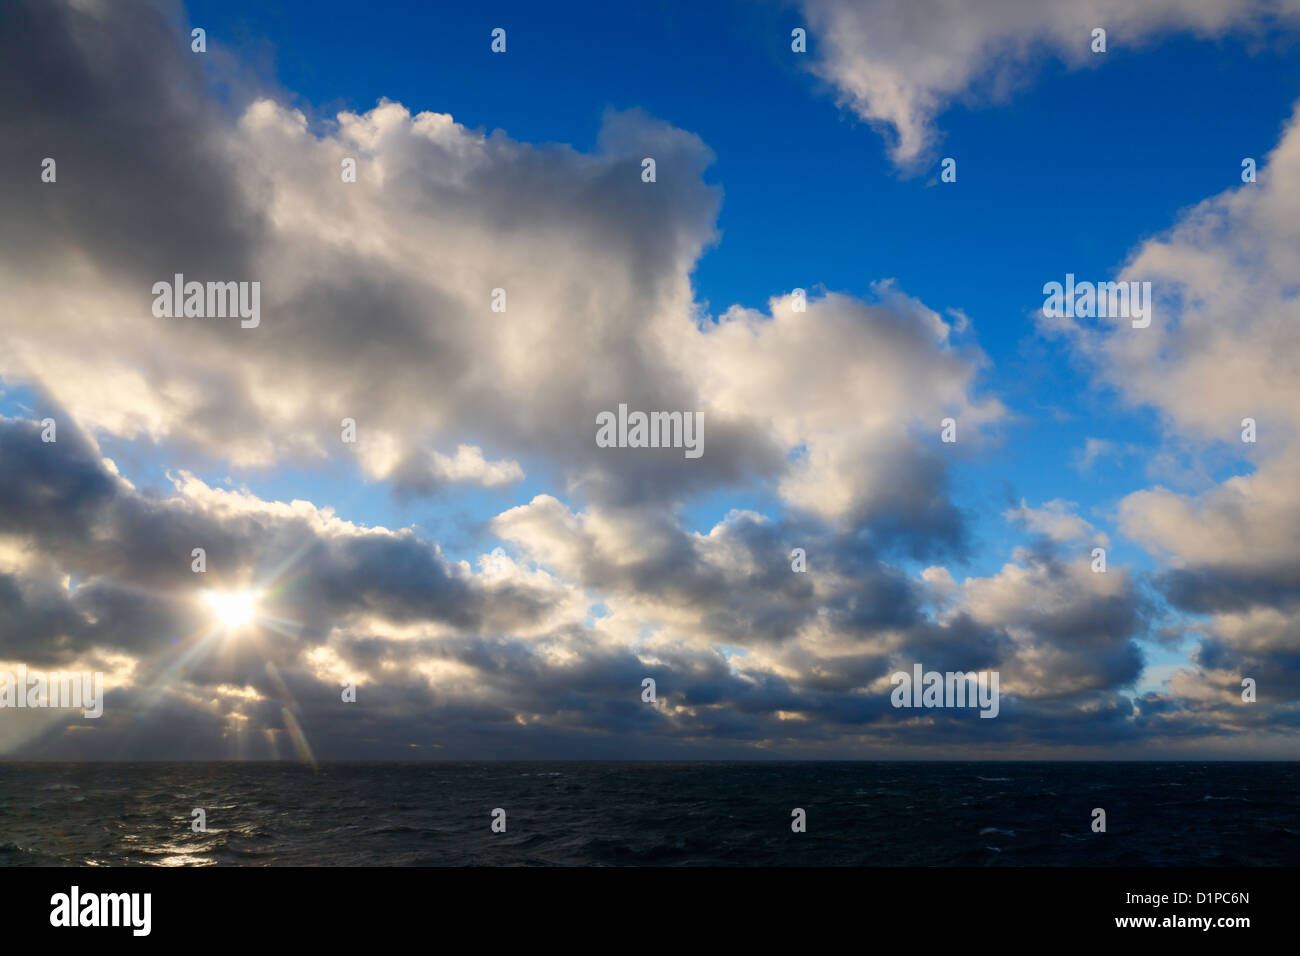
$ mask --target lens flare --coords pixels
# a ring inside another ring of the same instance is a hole
[[[223,592],[209,591],[204,594],[204,599],[224,627],[233,630],[243,627],[251,621],[255,612],[257,595],[251,591],[237,592]]]

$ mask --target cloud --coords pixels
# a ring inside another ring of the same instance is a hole
[[[986,359],[976,346],[952,342],[953,328],[920,302],[899,292],[890,281],[876,284],[877,301],[871,304],[833,293],[807,301],[806,311],[796,311],[793,294],[772,300],[769,315],[734,307],[702,338],[694,366],[699,370],[700,391],[711,413],[761,424],[787,456],[788,464],[778,484],[782,498],[796,508],[825,520],[848,525],[869,521],[880,535],[911,531],[917,541],[959,543],[962,521],[946,489],[948,465],[940,438],[941,420],[949,415],[959,420],[959,442],[978,445],[983,429],[1004,417],[1000,401],[976,395],[976,378]]]
[[[964,613],[985,627],[1006,629],[1015,644],[1000,662],[1004,692],[1031,699],[1054,698],[1131,685],[1141,671],[1142,656],[1134,640],[1143,635],[1148,607],[1131,576],[1122,569],[1109,568],[1105,573],[1093,572],[1088,554],[1063,557],[1053,552],[1018,549],[1014,561],[989,578],[968,577],[950,614]]]
[[[766,740],[798,713],[855,724],[892,715],[885,702],[840,699],[882,676],[901,646],[944,643],[922,614],[917,586],[883,557],[893,547],[917,555],[960,547],[965,528],[948,490],[949,457],[937,442],[940,417],[956,415],[970,448],[1003,413],[996,399],[976,396],[982,353],[933,311],[884,281],[869,301],[822,293],[797,314],[784,296],[765,313],[734,308],[715,322],[697,312],[690,274],[713,235],[719,192],[702,180],[712,155],[697,137],[635,111],[605,115],[595,152],[529,145],[391,102],[319,123],[270,98],[213,108],[172,6],[133,3],[120,19],[100,19],[94,7],[20,7],[5,48],[51,46],[76,60],[45,103],[15,102],[5,121],[22,130],[33,164],[48,147],[31,130],[57,128],[58,183],[16,175],[3,181],[33,225],[20,240],[42,267],[3,257],[4,381],[31,387],[59,425],[59,442],[45,445],[32,422],[4,421],[0,529],[15,556],[0,592],[20,626],[1,635],[13,655],[126,654],[134,676],[116,691],[119,708],[201,709],[218,739],[289,730],[283,707],[304,727],[341,729],[336,682],[349,675],[383,698],[390,731],[436,705],[440,726],[463,729],[460,714],[509,734],[528,726],[589,740],[606,717],[664,739]],[[152,442],[174,462],[203,456],[237,470],[355,455],[362,473],[401,494],[437,494],[453,482],[509,489],[529,471],[557,475],[583,511],[546,494],[505,512],[492,527],[533,562],[495,551],[470,568],[410,531],[360,527],[309,501],[276,502],[213,486],[174,464],[170,490],[137,490],[98,449],[99,438]],[[634,409],[702,411],[708,424],[703,458],[595,446],[595,414],[624,402]],[[192,279],[261,282],[261,325],[152,315],[152,285],[178,273]],[[207,550],[206,588],[261,588],[275,640],[214,650],[189,561],[193,547]],[[679,509],[693,497],[747,485],[795,512],[777,521],[738,511],[704,534],[686,530]],[[203,184],[132,149],[157,150],[170,136],[199,144]],[[212,218],[217,227],[189,242],[186,223],[155,217],[161,201]],[[80,118],[97,124],[115,152],[99,156],[70,132]],[[151,94],[137,97],[107,70],[137,59]],[[638,707],[641,677],[662,675],[665,706],[655,713]],[[795,576],[787,557],[794,540],[812,549],[818,577]],[[640,157],[656,156],[660,182],[641,182]],[[76,104],[95,95],[115,106],[88,116]],[[341,160],[357,159],[357,182],[341,181]],[[340,441],[343,418],[356,421],[356,445]],[[973,648],[997,638],[958,631]],[[505,290],[506,312],[492,311],[495,289]],[[833,727],[799,727],[832,742]],[[177,662],[177,639],[194,655]]]
[[[1045,536],[990,576],[964,575],[936,562],[970,551],[968,517],[954,490],[955,461],[993,446],[1007,411],[981,380],[988,365],[963,311],[938,312],[885,279],[863,298],[818,289],[797,312],[793,294],[707,316],[696,303],[691,276],[715,235],[720,190],[704,181],[713,156],[700,138],[636,111],[606,113],[593,151],[529,144],[392,102],[319,120],[262,93],[222,104],[188,52],[177,7],[141,2],[120,5],[8,4],[0,33],[0,129],[7,141],[0,198],[24,229],[0,225],[1,375],[59,422],[58,442],[43,443],[35,421],[0,419],[0,659],[98,667],[115,675],[104,719],[86,734],[48,727],[5,741],[12,752],[47,755],[290,756],[300,727],[320,757],[404,756],[412,743],[446,756],[643,756],[923,753],[974,741],[991,752],[1185,734],[1205,713],[1200,696],[1130,702],[1151,608],[1133,573],[1093,574],[1077,542],[1106,537],[1060,499],[1007,514]],[[1287,188],[1288,148],[1276,152],[1253,195],[1211,200],[1182,231],[1147,245],[1130,266],[1201,284],[1178,317],[1192,339],[1120,339],[1104,330],[1062,330],[1137,403],[1156,403],[1179,430],[1216,434],[1216,404],[1150,380],[1207,374],[1216,359],[1262,374],[1265,351],[1290,348],[1285,274],[1294,274]],[[1216,616],[1197,663],[1218,680],[1236,662],[1274,662],[1287,634],[1287,445],[1295,402],[1223,380],[1215,400],[1256,408],[1267,441],[1258,472],[1195,500],[1158,488],[1132,494],[1119,508],[1125,532],[1173,555],[1164,594],[1189,609],[1208,593]],[[362,475],[399,495],[443,496],[456,484],[527,493],[486,524],[503,547],[456,561],[416,530],[362,526],[311,500],[275,501],[205,482],[195,461],[244,470],[354,459]],[[890,707],[888,675],[917,661],[937,670],[1002,670],[1006,697],[998,722],[941,712],[921,722]],[[152,284],[173,277],[261,282],[262,324],[152,316]],[[625,402],[631,409],[703,412],[705,453],[595,446],[596,414]],[[258,588],[263,623],[243,640],[221,640],[199,590]],[[147,446],[166,458],[168,485],[128,482],[103,450]],[[1226,243],[1259,268],[1260,286],[1194,263]],[[1238,570],[1246,604],[1200,587],[1198,573]],[[696,526],[698,510],[743,489],[748,505]],[[1239,314],[1247,288],[1268,318],[1252,324]],[[37,181],[42,156],[59,159],[58,183]],[[958,444],[940,442],[942,418],[957,419]],[[658,183],[640,181],[644,155],[657,158]],[[645,676],[659,683],[654,707],[639,698]],[[206,549],[208,573],[191,572],[193,548]],[[341,702],[341,682],[357,683],[360,704]],[[790,568],[792,548],[806,549],[808,573]],[[357,160],[357,182],[341,181],[342,159]],[[342,419],[356,421],[357,443],[341,441]],[[38,101],[11,91],[38,77]],[[1227,323],[1243,341],[1219,341],[1217,323]]]
[[[621,400],[657,408],[693,408],[698,404],[657,342],[675,326],[692,326],[689,271],[712,234],[718,192],[700,179],[712,157],[697,138],[634,112],[607,116],[595,154],[529,145],[467,129],[441,113],[412,114],[393,102],[310,129],[304,114],[266,99],[252,99],[233,120],[215,106],[170,5],[128,2],[112,20],[63,4],[7,4],[2,86],[11,93],[30,82],[43,91],[41,102],[11,96],[5,107],[5,204],[25,228],[2,231],[4,284],[13,291],[1,315],[7,342],[0,373],[7,381],[37,384],[83,425],[129,438],[179,439],[241,467],[340,454],[339,421],[356,419],[358,460],[377,480],[395,476],[414,489],[452,480],[513,481],[518,465],[473,468],[466,454],[492,459],[507,445],[519,453],[591,459],[595,413]],[[152,285],[178,273],[196,281],[260,281],[262,324],[253,331],[224,320],[152,316]],[[719,452],[693,469],[675,468],[687,484],[733,466]],[[665,174],[659,184],[641,184],[638,163],[651,150]],[[44,185],[31,175],[45,155],[59,161],[58,182]],[[358,160],[358,182],[342,183],[339,164],[346,156]],[[497,287],[509,296],[505,314],[490,309]],[[729,442],[724,422],[711,431],[718,452]]]
[[[1075,503],[1058,499],[1046,502],[1038,509],[1030,508],[1023,499],[1018,506],[1005,512],[1004,518],[1022,524],[1030,530],[1045,535],[1055,542],[1090,541],[1104,547],[1109,546],[1109,537],[1084,519],[1072,513]]]
[[[1101,459],[1108,457],[1114,457],[1118,458],[1136,453],[1140,450],[1133,443],[1122,443],[1107,439],[1091,437],[1086,438],[1083,448],[1076,453],[1074,465],[1082,473],[1089,473]]]
[[[157,497],[140,493],[112,474],[86,436],[65,427],[56,443],[43,443],[34,423],[0,420],[0,473],[6,492],[0,510],[0,527],[15,573],[42,572],[32,585],[48,588],[51,577],[60,580],[57,622],[79,608],[82,617],[60,635],[67,640],[77,635],[136,652],[151,652],[178,632],[195,630],[207,612],[192,600],[202,588],[236,589],[293,575],[292,593],[275,599],[285,618],[296,620],[295,638],[320,641],[335,626],[375,618],[397,625],[414,621],[459,628],[526,632],[562,601],[567,591],[540,575],[473,574],[466,565],[447,562],[437,549],[406,531],[364,528],[304,501],[268,502],[245,493],[213,488],[185,471],[175,478],[171,496]],[[191,552],[198,546],[206,551],[209,571],[200,579],[191,569]],[[32,628],[6,628],[7,641],[33,641]]]
[[[162,442],[244,469],[354,457],[363,474],[403,494],[433,495],[454,483],[509,487],[537,463],[592,500],[673,504],[720,488],[769,483],[793,506],[846,525],[867,522],[919,553],[935,542],[962,543],[961,518],[947,491],[948,452],[935,441],[941,416],[959,416],[965,448],[1002,415],[998,401],[974,394],[983,354],[928,307],[883,281],[869,303],[829,292],[794,314],[789,297],[772,301],[770,316],[733,308],[715,324],[698,316],[689,277],[713,233],[720,192],[702,180],[712,154],[697,137],[635,111],[606,114],[593,154],[558,145],[537,147],[392,102],[318,123],[273,99],[253,98],[228,118],[204,100],[204,80],[171,19],[137,2],[119,24],[70,8],[53,13],[22,7],[8,41],[20,65],[32,54],[22,32],[43,18],[44,40],[76,60],[49,102],[14,101],[8,119],[32,164],[46,151],[63,154],[59,182],[44,185],[17,169],[2,181],[31,227],[7,240],[24,254],[0,260],[7,295],[0,316],[7,342],[0,377],[37,388],[89,431]],[[654,449],[601,449],[594,442],[596,415],[626,402],[630,409],[705,412],[706,444],[699,460]],[[178,274],[192,280],[260,282],[261,322],[255,330],[221,318],[154,317],[152,285]],[[87,96],[116,104],[90,118],[115,153],[97,156],[71,133],[33,140],[33,128],[77,128]],[[156,169],[172,139],[202,150],[203,161]],[[126,58],[142,63],[150,93],[141,96],[113,69]],[[641,182],[640,158],[656,156],[661,181]],[[356,444],[340,441],[343,419],[356,421]],[[211,225],[191,240],[184,232],[195,215]],[[342,182],[343,159],[357,161],[357,182]],[[175,220],[121,210],[174,209]],[[495,290],[503,290],[507,311],[494,312]],[[158,100],[170,88],[182,105]]]
[[[1091,52],[1092,29],[1105,28],[1109,50],[1137,45],[1176,31],[1212,38],[1234,28],[1257,29],[1278,19],[1290,20],[1300,14],[1300,3],[1290,0],[1146,0],[1140,4],[1121,0],[933,0],[804,0],[802,6],[812,29],[815,74],[834,86],[842,105],[889,134],[891,158],[902,167],[919,163],[938,141],[935,118],[954,101],[1005,98],[1039,62],[1056,55],[1072,68],[1103,59]]]
[[[515,484],[525,477],[522,467],[513,460],[487,461],[479,447],[461,444],[453,457],[434,451],[419,453],[404,453],[390,435],[384,439],[368,442],[362,453],[363,466],[367,473],[389,476],[397,493],[430,495],[446,484],[469,483],[488,488],[496,488]]]
[[[1029,706],[1127,679],[1122,649],[1134,622],[1121,575],[1104,587],[1037,560],[1028,570],[961,585],[961,606],[936,620],[926,613],[927,587],[878,559],[860,537],[736,511],[704,534],[687,531],[656,508],[600,508],[578,514],[548,495],[500,515],[493,528],[530,561],[497,550],[470,564],[452,561],[411,532],[357,526],[305,501],[273,502],[178,473],[168,494],[141,492],[120,479],[85,434],[67,428],[57,443],[43,443],[35,422],[0,421],[0,478],[12,492],[0,517],[0,659],[113,668],[98,745],[56,726],[14,746],[19,753],[76,755],[107,746],[134,756],[173,754],[183,727],[210,756],[287,756],[290,731],[304,727],[322,755],[361,757],[373,737],[381,754],[414,737],[458,740],[453,753],[598,753],[612,735],[634,735],[649,752],[685,754],[748,746],[810,746],[841,753],[848,739],[908,745],[905,716],[888,705],[888,674],[917,660],[941,669],[1022,668],[1012,658],[1031,650],[1032,668],[1011,685]],[[232,640],[221,635],[200,596],[206,588],[262,592],[257,630]],[[963,736],[961,715],[940,715],[934,734],[909,743],[933,746]],[[341,681],[355,682],[364,706],[352,721],[337,690]],[[813,572],[796,575],[788,566],[791,541],[805,545]],[[145,740],[132,738],[139,717],[172,722]],[[658,681],[658,707],[639,702],[641,679]],[[206,547],[209,571],[197,576],[189,565],[193,546]],[[1010,737],[1037,734],[1028,723]]]
[[[1150,328],[1128,329],[1108,325],[1070,324],[1058,328],[1126,402],[1157,409],[1167,439],[1214,454],[1233,475],[1217,479],[1201,473],[1182,476],[1190,492],[1158,486],[1131,492],[1118,503],[1120,528],[1163,564],[1155,582],[1175,608],[1209,616],[1196,665],[1169,687],[1185,693],[1191,680],[1236,684],[1236,706],[1240,705],[1240,677],[1251,673],[1269,685],[1274,700],[1296,701],[1296,656],[1279,635],[1300,629],[1300,488],[1294,479],[1300,468],[1300,372],[1293,359],[1300,349],[1295,277],[1300,271],[1300,114],[1295,114],[1254,182],[1233,188],[1188,210],[1166,234],[1147,240],[1132,254],[1121,276],[1153,283],[1157,305]],[[1257,442],[1242,442],[1244,418],[1257,421]],[[1225,722],[1238,722],[1240,713],[1218,713]]]

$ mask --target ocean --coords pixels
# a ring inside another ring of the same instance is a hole
[[[1300,763],[562,762],[451,762],[443,763],[326,763],[317,767],[271,763],[0,763],[0,865],[173,866],[621,866],[1272,866],[1300,864]],[[1106,812],[1106,833],[1092,832],[1094,807]],[[795,807],[806,812],[806,833],[790,828]],[[206,812],[206,833],[190,829],[196,807]],[[492,811],[505,810],[505,832],[491,832]]]

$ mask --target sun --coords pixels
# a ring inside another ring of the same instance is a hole
[[[234,592],[225,592],[209,591],[204,593],[204,599],[213,611],[222,625],[229,630],[235,630],[244,626],[251,621],[255,613],[257,596],[255,592],[250,591]]]

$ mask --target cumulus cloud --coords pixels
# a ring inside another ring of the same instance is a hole
[[[901,529],[913,528],[930,541],[959,540],[961,520],[945,488],[947,469],[940,440],[941,420],[949,415],[960,422],[962,443],[978,444],[982,428],[1003,417],[1001,402],[975,395],[976,376],[986,359],[976,346],[954,342],[954,329],[936,313],[884,281],[876,286],[878,300],[872,304],[833,293],[807,302],[806,311],[796,310],[792,294],[771,301],[769,315],[733,307],[698,344],[700,391],[711,414],[761,423],[791,460],[780,481],[780,495],[793,506],[827,520],[852,523],[875,518],[882,534],[886,517]]]
[[[60,430],[49,444],[33,420],[0,418],[0,660],[102,669],[113,677],[107,715],[86,734],[35,726],[1,742],[11,750],[48,755],[290,756],[308,740],[319,757],[403,756],[414,745],[441,756],[624,756],[630,739],[644,756],[913,752],[972,739],[970,714],[903,715],[889,705],[889,674],[921,661],[928,669],[1003,671],[1003,720],[975,722],[988,748],[1136,739],[1142,719],[1166,728],[1200,700],[1129,702],[1149,608],[1134,575],[1090,572],[1083,543],[1107,537],[1059,499],[1007,513],[1039,538],[991,576],[937,563],[967,556],[970,519],[953,490],[954,459],[992,447],[1007,411],[981,380],[988,363],[962,310],[938,312],[885,279],[865,298],[817,290],[798,311],[792,294],[710,317],[696,304],[690,276],[715,235],[720,192],[703,179],[713,156],[699,137],[636,111],[607,113],[593,151],[530,144],[393,102],[320,120],[262,92],[219,106],[185,47],[178,7],[141,1],[117,5],[16,3],[0,12],[0,135],[0,200],[16,214],[0,226],[1,380],[29,388]],[[466,484],[518,495],[486,528],[504,547],[457,561],[417,530],[362,526],[311,500],[276,501],[206,482],[193,459],[236,471],[348,458],[385,492],[438,497]],[[1247,484],[1195,502],[1156,488],[1128,497],[1119,510],[1127,532],[1173,554],[1168,595],[1206,568],[1234,564],[1261,589],[1260,553],[1284,563],[1286,524],[1271,524],[1287,454],[1271,451]],[[596,414],[619,406],[704,413],[705,455],[595,445]],[[261,282],[261,323],[152,315],[153,282],[186,279]],[[1262,600],[1217,608],[1216,629],[1198,659],[1207,672],[1224,673],[1229,650],[1267,662],[1288,633],[1285,605]],[[1160,371],[1177,379],[1196,350],[1152,326],[1147,343],[1067,328],[1077,348],[1131,377],[1134,402],[1173,401],[1126,350],[1156,344]],[[1288,193],[1261,178],[1260,196],[1207,205],[1274,281],[1295,264],[1247,232],[1267,226],[1286,241]],[[254,588],[261,624],[240,640],[221,639],[200,591]],[[1205,283],[1216,273],[1176,262],[1213,230],[1188,227],[1131,264]],[[1222,297],[1199,295],[1179,319],[1218,349],[1213,324],[1235,315],[1237,278],[1222,275]],[[162,450],[169,484],[136,487],[103,452],[106,447]],[[1284,285],[1259,301],[1276,320],[1236,328],[1257,350],[1286,348]],[[757,502],[701,524],[691,510],[739,489]],[[1286,434],[1295,404],[1250,402],[1269,436]],[[1227,550],[1219,542],[1233,508],[1252,512],[1248,530]],[[1220,427],[1208,404],[1167,412],[1173,422]],[[31,173],[45,154],[59,159],[59,183],[40,185]],[[356,682],[365,707],[340,704],[340,683]],[[944,417],[958,421],[959,445],[939,441]],[[658,183],[640,181],[642,156],[657,158]],[[639,700],[645,676],[660,686],[654,707]],[[192,548],[207,550],[207,574],[191,571]],[[791,569],[792,549],[805,549],[809,572]],[[345,158],[357,160],[357,182],[340,179]],[[340,440],[343,419],[355,421],[356,444]],[[39,103],[17,93],[36,77]],[[1195,518],[1209,543],[1180,527]]]
[[[36,191],[15,168],[5,180],[29,226],[9,235],[0,268],[8,293],[2,315],[8,344],[0,376],[35,386],[91,431],[184,444],[241,468],[353,455],[364,474],[407,494],[434,494],[451,482],[503,487],[521,480],[529,461],[543,461],[589,498],[673,502],[715,487],[769,480],[792,505],[843,523],[876,520],[881,534],[959,541],[960,517],[948,498],[945,460],[934,439],[941,415],[959,416],[967,445],[1002,412],[996,400],[974,397],[983,355],[930,309],[884,282],[871,304],[829,293],[794,314],[787,299],[773,301],[770,317],[736,308],[715,323],[699,321],[689,275],[713,233],[719,192],[702,181],[712,155],[697,137],[634,111],[606,115],[595,153],[531,145],[463,127],[447,114],[411,111],[392,101],[317,124],[275,100],[253,98],[233,121],[206,104],[194,59],[178,56],[170,22],[140,2],[110,22],[76,7],[20,9],[15,27],[46,29],[78,66],[49,80],[57,94],[39,108],[14,100],[6,118],[30,153],[60,153],[64,170],[57,185]],[[649,449],[600,449],[593,443],[596,415],[624,403],[633,409],[705,412],[707,452],[698,460]],[[153,316],[151,287],[178,274],[190,280],[261,282],[261,322],[255,330],[224,319]],[[113,99],[112,156],[97,156],[68,133],[33,141],[33,127],[76,127],[91,96]],[[160,169],[163,136],[201,148],[203,162]],[[140,97],[114,66],[129,56],[145,73]],[[639,180],[639,159],[651,152],[665,175],[651,188]],[[181,235],[193,216],[212,221],[201,243]],[[185,212],[172,218],[117,214],[117,206]],[[356,159],[357,182],[343,183],[340,163]],[[355,421],[355,445],[339,441],[344,419]],[[195,102],[160,103],[169,88]],[[6,70],[23,66],[26,53],[4,58]],[[492,311],[500,289],[507,311]],[[213,211],[193,207],[211,196]]]
[[[606,114],[595,152],[529,145],[391,102],[322,122],[268,97],[213,107],[170,5],[138,2],[109,19],[94,5],[9,7],[0,70],[27,63],[38,37],[74,60],[39,106],[13,99],[4,120],[31,154],[57,153],[59,183],[34,191],[15,167],[4,188],[17,194],[28,229],[5,233],[2,378],[31,388],[60,423],[60,441],[45,445],[32,422],[4,422],[4,532],[14,559],[2,593],[17,625],[3,634],[12,651],[68,659],[90,649],[127,655],[136,675],[119,693],[210,712],[233,726],[290,728],[279,713],[285,701],[317,701],[295,720],[338,725],[327,706],[344,676],[385,687],[394,719],[439,695],[441,720],[463,711],[505,728],[540,725],[585,736],[605,708],[666,737],[762,740],[794,713],[859,724],[885,707],[837,697],[883,677],[889,657],[910,641],[942,643],[923,618],[916,585],[883,558],[890,547],[921,554],[961,544],[964,520],[950,498],[938,419],[957,415],[969,446],[1003,413],[996,399],[976,396],[981,351],[925,305],[882,282],[870,302],[823,293],[797,314],[786,297],[764,313],[734,308],[715,322],[697,312],[689,275],[713,235],[719,192],[702,180],[712,155],[697,137],[637,112]],[[157,442],[181,460],[195,451],[238,469],[354,455],[362,473],[401,494],[438,494],[455,482],[509,489],[537,467],[587,504],[579,511],[547,494],[503,513],[492,528],[530,561],[494,551],[472,569],[410,532],[359,527],[308,501],[274,502],[216,487],[174,465],[171,491],[137,491],[98,450],[98,436]],[[197,656],[177,672],[170,642],[209,627],[188,561],[194,546],[207,549],[212,588],[260,588],[276,640]],[[705,455],[695,461],[654,449],[596,447],[595,414],[624,402],[632,409],[702,411],[707,422]],[[261,282],[261,324],[152,315],[152,285],[179,273],[192,280]],[[749,483],[787,503],[796,515],[778,522],[739,511],[704,534],[686,530],[678,511],[691,497]],[[625,697],[647,672],[665,676],[664,705],[653,720]],[[817,578],[793,575],[787,559],[793,539],[816,551]],[[171,137],[194,145],[203,162],[157,155]],[[70,130],[93,123],[112,150],[99,153]],[[655,155],[660,179],[651,189],[639,177],[641,156]],[[343,159],[357,160],[357,182],[341,181]],[[355,421],[356,445],[339,440],[344,418]],[[114,109],[87,113],[79,104],[97,97]],[[179,211],[212,220],[203,234]]]
[[[1028,698],[1050,698],[1083,691],[1109,689],[1131,683],[1141,670],[1141,655],[1134,640],[1143,633],[1145,604],[1130,575],[1120,568],[1094,573],[1088,555],[1062,556],[1020,548],[1012,561],[991,577],[966,579],[956,608],[985,626],[1006,628],[1016,647],[1002,662],[1004,689]]]
[[[1169,687],[1185,694],[1194,680],[1235,688],[1235,708],[1240,708],[1241,677],[1266,675],[1273,701],[1296,701],[1294,641],[1285,642],[1300,626],[1300,484],[1300,371],[1293,360],[1300,347],[1295,279],[1300,266],[1300,116],[1293,116],[1255,182],[1234,188],[1190,208],[1169,231],[1140,245],[1122,271],[1123,278],[1153,282],[1157,305],[1149,329],[1122,329],[1107,323],[1053,323],[1125,401],[1158,410],[1167,439],[1213,455],[1235,474],[1217,481],[1196,471],[1181,477],[1191,490],[1157,486],[1129,493],[1118,505],[1121,530],[1161,562],[1156,581],[1176,608],[1209,616],[1195,665]],[[1161,721],[1209,719],[1204,707],[1194,712],[1166,701],[1160,705]],[[1242,441],[1247,417],[1257,423],[1256,443]],[[1226,723],[1243,719],[1235,709],[1217,714]]]

